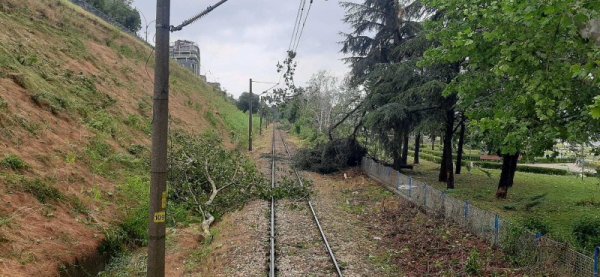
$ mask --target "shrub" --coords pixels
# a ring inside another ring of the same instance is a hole
[[[145,153],[148,152],[148,151],[145,146],[138,144],[133,144],[128,147],[127,150],[130,154],[135,156],[139,158],[140,157]]]
[[[521,165],[517,165],[517,172],[525,172],[541,174],[554,175],[568,175],[569,173],[567,170],[550,168],[546,168],[530,166]],[[493,169],[502,169],[502,163],[482,162],[474,162],[474,164],[482,168]]]
[[[104,111],[98,111],[91,115],[87,120],[87,125],[92,128],[104,133],[115,135],[117,128],[116,121],[113,116]]]
[[[600,246],[600,218],[596,217],[585,217],[575,222],[573,229],[573,234],[578,244],[581,248],[594,251],[593,250],[596,246]]]
[[[538,233],[544,235],[550,233],[550,227],[548,223],[539,218],[531,217],[532,218],[528,218],[523,222],[523,226],[528,229],[535,233]]]
[[[14,170],[20,170],[25,169],[29,167],[29,165],[19,157],[13,154],[6,156],[1,162],[0,160],[0,164],[3,167]]]

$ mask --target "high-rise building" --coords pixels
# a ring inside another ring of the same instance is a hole
[[[174,44],[170,46],[170,54],[171,58],[175,60],[182,66],[190,70],[196,75],[200,76],[200,69],[201,63],[200,54],[200,50],[196,43],[190,41],[184,40],[177,40]]]

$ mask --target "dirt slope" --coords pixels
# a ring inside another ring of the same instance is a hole
[[[0,6],[0,112],[0,276],[26,276],[55,275],[61,265],[97,251],[107,229],[118,223],[127,211],[120,208],[124,201],[117,192],[119,186],[134,174],[145,175],[140,169],[145,164],[150,142],[150,133],[153,80],[153,57],[151,47],[121,32],[64,0],[2,0]],[[242,127],[237,125],[236,119],[243,116],[225,98],[222,92],[216,91],[182,68],[172,64],[171,75],[171,129],[197,134],[210,130],[220,132],[229,145],[234,145]]]

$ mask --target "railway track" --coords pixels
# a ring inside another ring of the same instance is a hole
[[[276,201],[272,196],[270,206],[270,244],[269,267],[269,276],[272,277],[277,276],[277,241],[276,237],[278,233],[276,220],[277,210]],[[309,197],[306,201],[313,221],[319,233],[331,263],[335,269],[335,275],[342,277],[343,275],[339,265],[330,245],[326,235],[316,213],[314,205]],[[277,129],[275,125],[273,128],[272,141],[271,174],[271,184],[272,188],[276,188],[276,171],[277,173],[276,160]],[[291,161],[292,157],[288,146],[283,135],[278,134],[286,156]],[[293,166],[289,166],[293,172],[298,185],[304,186],[302,179],[297,170]]]

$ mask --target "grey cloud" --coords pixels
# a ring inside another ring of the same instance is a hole
[[[231,93],[237,96],[247,90],[248,78],[265,81],[276,81],[278,77],[274,66],[284,58],[291,36],[298,5],[300,0],[230,0],[213,12],[182,31],[172,34],[172,40],[185,39],[196,41],[200,46],[202,54],[202,73],[208,75],[209,80],[218,81]],[[337,34],[341,31],[347,31],[348,27],[341,20],[345,12],[336,1],[315,0],[298,49],[298,66],[296,80],[301,85],[309,79],[312,74],[321,69],[327,70],[340,77],[346,74],[348,69],[340,59],[344,56],[339,52],[340,46],[337,42],[342,38]],[[201,11],[217,1],[197,1],[171,0],[171,16],[172,26],[177,24]],[[154,19],[156,1],[148,0],[135,0],[134,4],[146,17],[149,21]],[[149,37],[153,37],[154,25],[149,28]]]

